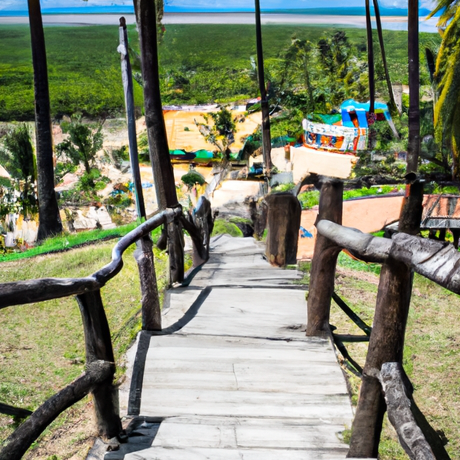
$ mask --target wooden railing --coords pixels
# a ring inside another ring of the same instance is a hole
[[[318,233],[312,265],[308,303],[307,335],[322,336],[338,337],[339,346],[349,338],[335,334],[331,330],[329,322],[331,298],[340,304],[340,299],[334,295],[334,284],[337,256],[342,249],[346,249],[356,257],[367,262],[382,263],[373,328],[363,323],[359,325],[366,335],[357,337],[370,342],[364,369],[355,366],[362,375],[363,380],[353,425],[349,457],[377,457],[383,414],[387,409],[391,423],[395,426],[401,445],[412,460],[441,460],[450,459],[439,436],[429,424],[412,399],[412,387],[402,367],[402,357],[406,321],[410,297],[412,270],[420,274],[455,293],[460,294],[460,254],[451,244],[429,240],[402,232],[394,235],[392,239],[380,238],[341,225],[343,184],[339,180],[325,178],[322,184],[318,218],[316,225]],[[416,194],[416,204],[420,202],[421,190],[417,184],[413,184]]]
[[[114,385],[115,363],[109,326],[101,296],[101,290],[105,284],[119,273],[123,265],[123,252],[134,243],[138,246],[134,254],[138,265],[142,298],[142,330],[161,330],[161,314],[150,232],[163,225],[165,229],[163,241],[167,243],[169,255],[169,285],[184,282],[184,257],[182,228],[186,229],[192,237],[194,269],[209,258],[209,241],[213,226],[210,203],[203,196],[192,213],[184,215],[181,207],[162,211],[120,239],[113,249],[111,262],[88,277],[75,279],[61,278],[48,278],[0,284],[0,309],[12,306],[38,302],[75,295],[82,316],[86,351],[86,370],[82,375],[50,398],[32,413],[6,404],[0,404],[0,412],[27,418],[6,440],[0,454],[1,460],[18,460],[49,424],[61,413],[91,392],[93,396],[97,426],[100,435],[108,438],[124,436],[119,413],[118,390]]]

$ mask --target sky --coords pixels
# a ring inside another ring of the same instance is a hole
[[[86,1],[78,0],[41,0],[41,9],[54,8],[70,8],[81,7],[82,11],[88,7],[121,6],[127,6],[132,7],[133,3],[132,0],[90,0]],[[165,11],[177,11],[182,8],[186,9],[211,10],[227,9],[230,6],[228,0],[165,0]],[[318,7],[318,0],[260,0],[261,9],[281,9],[304,8],[313,8]],[[0,11],[5,11],[12,10],[16,11],[27,10],[27,0],[0,0]],[[232,9],[239,10],[253,10],[254,6],[253,0],[232,0],[231,5]],[[407,8],[407,0],[380,0],[379,5],[383,7]],[[343,0],[322,0],[321,7],[328,7],[335,8],[344,6]],[[364,7],[364,0],[349,0],[345,3],[347,7]],[[420,7],[431,9],[433,4],[433,0],[420,0]]]

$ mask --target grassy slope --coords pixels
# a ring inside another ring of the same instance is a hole
[[[458,435],[460,426],[460,400],[458,386],[460,376],[457,363],[460,349],[460,324],[458,320],[458,313],[460,306],[460,297],[416,274],[407,329],[404,357],[404,367],[415,388],[414,398],[421,410],[436,429],[444,432],[449,442],[446,447],[453,460],[460,460],[460,440]],[[340,257],[347,265],[338,268],[336,280],[336,290],[352,309],[362,317],[368,324],[372,324],[379,276],[373,273],[374,268],[358,262],[350,262],[346,256]],[[386,426],[381,451],[381,460],[405,460],[407,457],[400,447],[392,427]],[[332,303],[331,323],[338,327],[338,333],[348,333],[361,334],[360,330],[345,316],[337,306]],[[365,360],[366,344],[346,344],[351,356],[363,365]],[[350,374],[355,401],[356,399],[360,380]]]
[[[190,83],[184,95],[169,86],[166,80],[163,85],[163,102],[209,102],[213,99],[226,99],[239,96],[247,97],[257,95],[257,84],[249,77],[250,59],[256,55],[253,25],[169,25],[159,52],[163,78],[173,72],[177,77],[192,70],[193,76],[187,73]],[[82,111],[92,116],[112,113],[123,110],[124,104],[120,72],[119,55],[116,50],[118,43],[118,26],[56,27],[45,27],[46,37],[52,110],[54,116]],[[14,120],[33,119],[33,78],[28,27],[3,25],[0,32],[0,120]],[[292,25],[268,25],[263,27],[264,52],[267,63],[289,45],[292,36],[307,38],[315,44],[321,36],[330,36],[335,29],[331,27]],[[394,81],[407,82],[407,33],[398,31],[384,31],[391,75]],[[362,48],[365,44],[365,30],[348,28],[347,33],[352,43]],[[421,50],[431,42],[439,43],[439,37],[434,34],[421,34]],[[138,106],[142,103],[142,88],[135,84],[135,97]],[[137,38],[134,28],[130,28],[130,42],[136,48]],[[422,81],[428,81],[422,52]],[[363,50],[359,57],[365,59]]]
[[[73,297],[0,310],[0,323],[2,327],[2,340],[0,344],[0,401],[20,407],[34,409],[42,402],[80,374],[84,368],[84,342],[81,318],[77,303]],[[124,255],[125,264],[120,274],[101,290],[113,339],[115,356],[118,363],[140,328],[140,291],[137,267],[132,254],[135,247],[131,246]],[[31,260],[1,263],[0,283],[17,280],[44,277],[82,277],[92,273],[110,261],[114,240],[96,245],[54,255],[40,256]],[[61,450],[66,449],[66,459],[75,454],[79,458],[85,458],[88,437],[92,434],[92,428],[88,421],[90,401],[86,400],[63,414],[43,435],[56,444],[56,452],[50,450],[49,444],[46,452],[38,450],[27,454],[29,459],[46,458],[55,453],[61,459]],[[0,415],[0,439],[4,439],[14,429],[14,421],[8,416]],[[157,254],[157,276],[160,288],[165,286],[165,256]],[[61,437],[66,439],[62,446],[56,441]],[[71,438],[65,438],[67,432],[73,433]]]

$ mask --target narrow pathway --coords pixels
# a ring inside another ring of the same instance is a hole
[[[191,460],[206,459],[239,460],[344,460],[348,448],[341,440],[341,432],[351,424],[352,412],[344,378],[329,340],[305,337],[306,306],[304,286],[293,284],[301,276],[294,270],[274,269],[263,258],[263,247],[252,239],[238,239],[222,236],[213,242],[211,259],[196,276],[189,287],[169,291],[163,318],[165,330],[162,335],[153,335],[145,345],[146,357],[142,390],[137,402],[139,414],[162,422],[151,447],[126,456],[125,460]]]

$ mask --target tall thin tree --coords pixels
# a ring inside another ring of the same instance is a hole
[[[367,41],[368,66],[369,86],[369,90],[370,104],[369,113],[374,115],[375,107],[375,80],[374,63],[373,40],[370,6],[370,0],[365,0],[366,21]]]
[[[386,54],[384,44],[383,33],[379,7],[378,0],[373,0],[374,9],[379,42],[381,53],[382,59],[389,96],[389,105],[390,113],[393,115],[397,114],[398,112],[397,106],[395,101],[390,77],[386,58]]]
[[[157,9],[156,2],[151,0],[134,0],[134,4],[139,35],[144,96],[145,116],[149,146],[149,152],[152,165],[158,203],[161,210],[167,207],[173,207],[178,206],[173,169],[170,159],[168,142],[161,100],[158,61],[157,28]]]
[[[255,0],[256,35],[257,55],[258,79],[261,98],[262,122],[262,133],[263,153],[264,171],[267,177],[270,177],[272,168],[271,153],[270,117],[269,114],[269,106],[267,93],[265,85],[264,66],[262,40],[261,26],[260,9],[260,5],[259,0]]]
[[[409,0],[408,19],[408,48],[409,66],[408,70],[409,74],[409,116],[408,118],[409,130],[407,168],[407,173],[416,173],[418,166],[418,161],[420,153],[420,112],[419,108],[420,90],[419,50],[419,9],[418,0]]]
[[[35,113],[37,156],[37,166],[39,213],[38,241],[42,240],[54,234],[60,233],[62,229],[54,186],[53,147],[48,79],[46,50],[41,11],[39,0],[28,0],[28,5],[34,77]]]

